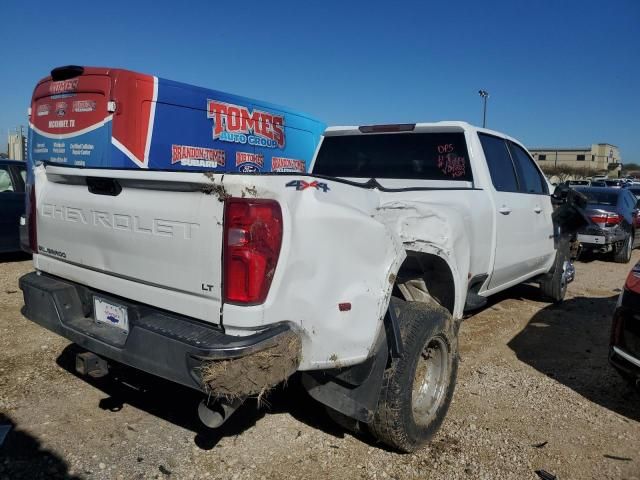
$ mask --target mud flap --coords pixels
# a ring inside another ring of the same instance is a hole
[[[346,368],[302,373],[302,384],[313,399],[353,419],[366,423],[371,423],[377,406],[385,369],[389,358],[389,349],[384,328],[382,329],[375,346],[375,354],[361,364]]]

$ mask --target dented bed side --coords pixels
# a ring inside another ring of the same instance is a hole
[[[251,177],[226,174],[223,180],[226,192],[233,196],[241,195],[249,186],[258,198],[274,198],[282,204],[285,230],[280,256],[267,301],[262,305],[248,307],[225,304],[223,308],[223,323],[228,332],[238,332],[286,319],[298,325],[303,337],[301,370],[332,368],[360,363],[370,356],[383,322],[396,277],[408,253],[418,252],[437,256],[446,262],[454,279],[455,296],[454,317],[461,318],[464,306],[467,280],[472,263],[476,271],[487,271],[489,259],[479,253],[491,243],[490,216],[481,214],[472,217],[469,213],[474,205],[481,211],[491,211],[481,192],[470,189],[462,196],[458,190],[429,191],[429,201],[425,202],[425,192],[386,193],[376,189],[356,188],[350,184],[324,178],[299,177],[306,182],[316,181],[326,184],[327,189],[308,188],[303,190],[285,187],[294,177]],[[349,310],[339,308],[341,304],[350,304]],[[477,238],[477,242],[471,243],[468,238]]]

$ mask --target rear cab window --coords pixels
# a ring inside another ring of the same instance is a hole
[[[324,138],[313,168],[314,174],[338,177],[396,179],[473,181],[465,135],[461,132],[374,133],[367,133],[356,135],[329,135]]]
[[[584,194],[587,198],[587,204],[590,205],[613,206],[617,206],[619,197],[619,193],[614,191],[614,192],[603,189],[604,190],[577,189],[580,193]]]

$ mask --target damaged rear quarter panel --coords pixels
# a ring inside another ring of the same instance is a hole
[[[225,327],[232,333],[284,320],[292,322],[300,327],[303,337],[301,370],[328,368],[359,363],[368,357],[381,327],[393,286],[389,279],[396,275],[408,251],[431,253],[444,259],[450,267],[455,279],[456,294],[455,315],[461,317],[470,265],[470,250],[469,237],[484,224],[484,233],[480,232],[478,240],[483,250],[490,242],[492,218],[466,218],[462,212],[469,212],[474,203],[483,203],[481,192],[446,191],[389,193],[328,181],[329,191],[310,188],[300,191],[283,186],[294,177],[284,176],[259,177],[224,175],[225,189],[234,196],[240,196],[250,180],[258,198],[273,198],[281,202],[283,217],[284,235],[278,264],[267,300],[263,305],[249,307],[225,305],[223,315]],[[339,311],[338,304],[351,302],[351,311]]]
[[[331,182],[328,192],[311,188],[301,191],[283,187],[293,176],[243,177],[225,175],[225,189],[234,196],[239,196],[245,187],[244,182],[251,178],[258,198],[276,198],[282,207],[284,233],[280,256],[267,300],[264,305],[248,306],[224,305],[223,324],[232,333],[238,329],[255,327],[284,320],[290,321],[300,327],[303,337],[301,370],[345,366],[361,362],[368,357],[382,324],[392,286],[388,277],[397,270],[405,255],[400,243],[374,214],[379,203],[379,192]],[[350,311],[339,311],[339,303],[351,303]]]
[[[471,268],[471,260],[470,256],[472,248],[469,241],[472,221],[465,214],[463,209],[453,201],[443,201],[454,192],[440,191],[425,195],[422,191],[422,198],[405,198],[396,201],[397,194],[383,194],[382,202],[374,217],[387,226],[388,230],[396,236],[405,251],[424,253],[438,256],[446,262],[452,273],[455,285],[455,296],[454,317],[461,318],[466,292],[466,281]]]

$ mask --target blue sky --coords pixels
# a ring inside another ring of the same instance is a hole
[[[464,120],[481,125],[482,104],[477,92],[482,87],[490,92],[487,126],[508,133],[530,146],[582,146],[605,141],[620,146],[624,162],[640,161],[640,0],[421,1],[409,2],[346,1],[273,1],[269,2],[171,1],[50,2],[1,0],[0,53],[0,145],[4,145],[7,129],[27,123],[26,112],[34,84],[56,66],[68,64],[122,67],[285,105],[311,113],[333,125],[449,120]]]

